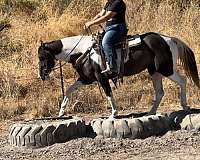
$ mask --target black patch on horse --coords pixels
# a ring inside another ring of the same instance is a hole
[[[173,62],[172,53],[170,49],[170,48],[167,43],[160,35],[156,33],[151,32],[146,34],[141,35],[142,38],[148,46],[153,52],[155,55],[154,63],[155,62],[154,67],[153,65],[149,66],[149,73],[152,75],[155,71],[158,72],[167,77],[173,74]],[[148,39],[148,36],[151,36],[151,39]],[[146,38],[143,38],[144,37]]]
[[[56,55],[60,53],[61,53],[63,46],[62,42],[60,41],[62,40],[55,40],[57,41],[48,42],[44,44],[45,49],[49,50],[49,51],[55,55]]]

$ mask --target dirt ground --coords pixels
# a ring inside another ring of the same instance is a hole
[[[172,160],[196,160],[200,159],[200,132],[196,131],[173,131],[167,132],[164,136],[160,137],[150,137],[146,139],[139,139],[135,140],[127,139],[102,139],[82,138],[68,141],[68,142],[60,144],[55,144],[51,146],[37,149],[17,148],[9,145],[7,136],[9,135],[8,127],[14,123],[13,121],[6,121],[0,123],[0,160],[21,159],[25,159],[36,160],[40,159],[73,160],[122,160],[120,159],[127,160],[139,160],[137,159],[146,160],[153,159]]]

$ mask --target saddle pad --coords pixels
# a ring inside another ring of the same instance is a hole
[[[136,35],[132,36],[132,37],[128,39],[128,47],[131,47],[136,46],[140,44],[141,44],[141,39],[139,35]]]

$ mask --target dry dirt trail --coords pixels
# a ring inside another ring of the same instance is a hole
[[[54,144],[50,146],[42,148],[34,149],[19,148],[10,146],[8,142],[9,126],[17,122],[9,121],[1,122],[0,127],[0,159],[4,160],[11,159],[28,159],[32,160],[43,159],[54,159],[59,160],[63,159],[70,160],[96,160],[111,160],[109,159],[118,160],[139,159],[143,160],[156,159],[166,159],[173,160],[177,159],[186,160],[200,160],[200,132],[196,131],[185,131],[187,130],[171,131],[167,132],[164,136],[160,137],[151,137],[144,139],[137,139],[133,140],[129,139],[115,139],[107,138],[109,139],[91,138],[81,138],[69,141],[65,143]]]

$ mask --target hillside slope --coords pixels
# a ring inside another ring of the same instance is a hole
[[[37,50],[40,44],[40,40],[49,41],[69,36],[82,34],[83,30],[82,25],[97,13],[103,7],[103,1],[95,0],[88,0],[84,1],[78,0],[47,0],[26,0],[0,0],[0,24],[9,24],[11,27],[3,29],[0,33],[0,119],[12,118],[20,116],[27,118],[56,115],[59,109],[58,105],[60,100],[61,93],[60,88],[59,71],[53,72],[49,81],[43,82],[37,78],[38,70],[38,65]],[[127,8],[127,21],[129,28],[129,34],[134,34],[152,31],[161,33],[167,35],[178,37],[189,45],[195,53],[196,60],[200,72],[200,13],[199,0],[188,1],[184,0],[177,1],[173,0],[166,1],[162,0],[137,0],[139,1],[126,0]],[[141,111],[148,111],[152,102],[153,90],[149,75],[145,71],[140,74],[129,78],[125,78],[125,84],[114,90],[114,95],[118,105],[121,110],[127,112],[130,110]],[[96,85],[91,85],[83,88],[73,94],[67,112],[76,114],[85,113],[98,113],[109,112],[110,109],[104,97],[103,99]],[[162,102],[161,107],[161,111],[180,109],[179,104],[179,97],[177,85],[167,80],[164,81],[165,91],[165,97]],[[199,91],[189,80],[188,91],[187,92],[189,103],[192,107],[199,107],[200,100]],[[65,84],[67,88],[74,80],[74,71],[69,64],[64,67]]]

